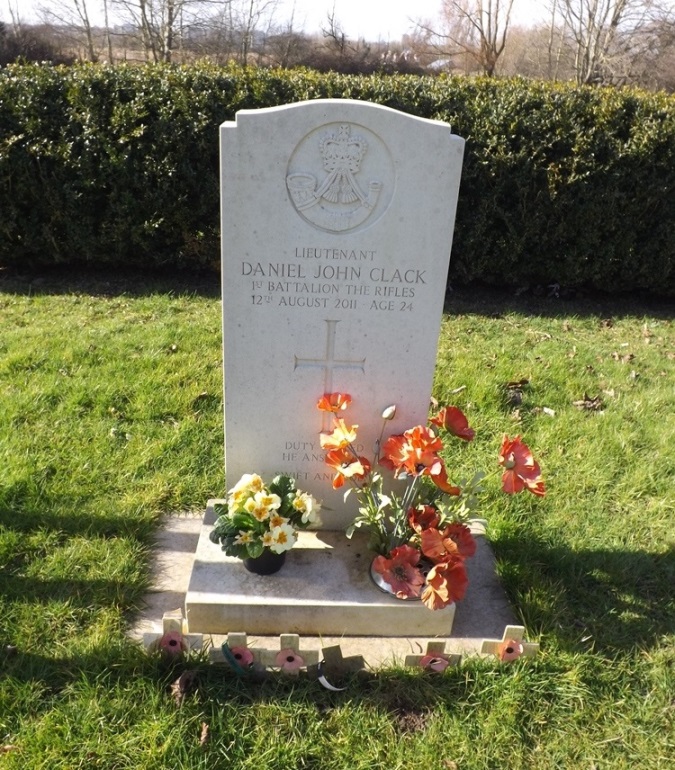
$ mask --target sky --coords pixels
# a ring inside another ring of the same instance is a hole
[[[413,30],[417,21],[436,22],[441,6],[441,0],[279,0],[279,8],[276,15],[280,23],[289,19],[294,12],[294,27],[310,32],[319,31],[326,23],[328,13],[335,9],[335,19],[339,22],[348,38],[355,39],[362,37],[369,41],[401,39],[402,35]],[[41,5],[49,6],[50,0],[0,0],[0,18],[10,20],[8,6],[19,10],[20,17],[26,22],[35,21],[35,9]],[[545,3],[534,0],[514,0],[514,23],[527,23],[542,17]],[[98,0],[86,0],[94,24],[94,11],[103,4]]]
[[[442,4],[441,0],[334,0],[335,17],[340,23],[346,35],[350,38],[364,37],[367,41],[386,40],[398,40],[404,34],[413,30],[417,21],[432,22],[437,21]],[[327,13],[333,9],[333,0],[295,0],[295,17],[299,24],[306,18],[305,31],[315,31],[326,25]],[[515,0],[513,9],[514,21],[525,23],[531,19],[545,3],[532,0]],[[283,4],[289,8],[293,8],[293,0],[288,0]]]

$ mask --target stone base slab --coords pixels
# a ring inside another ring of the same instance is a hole
[[[259,576],[247,572],[239,559],[226,556],[219,546],[210,541],[209,534],[215,521],[214,506],[220,500],[209,500],[185,600],[187,622],[191,633],[223,634],[240,631],[262,635],[284,633],[319,635],[385,637],[451,636],[455,606],[431,612],[419,601],[398,600],[377,588],[370,577],[369,568],[373,555],[367,548],[367,536],[358,533],[349,541],[341,531],[300,532],[298,542],[288,553],[286,562],[280,572],[270,576]]]

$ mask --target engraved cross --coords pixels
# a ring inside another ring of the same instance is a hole
[[[329,393],[333,391],[333,371],[337,369],[357,369],[365,373],[365,358],[359,360],[341,359],[335,357],[336,326],[340,321],[326,319],[326,346],[323,358],[300,358],[296,355],[294,359],[294,369],[306,367],[319,367],[324,369],[324,393]],[[326,423],[329,419],[329,415],[324,412],[324,423],[322,430],[330,430]]]

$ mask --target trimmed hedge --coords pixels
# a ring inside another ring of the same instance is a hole
[[[405,76],[354,76],[297,71],[159,65],[110,67],[95,65],[60,67],[25,65],[0,70],[0,265],[24,267],[72,262],[150,267],[163,265],[207,267],[218,263],[218,125],[243,108],[260,108],[314,98],[350,98],[376,102],[423,117],[448,121],[467,142],[450,276],[452,282],[484,281],[512,285],[557,283],[564,287],[585,286],[606,290],[642,289],[665,295],[675,294],[675,97],[626,89],[583,88],[532,81]]]

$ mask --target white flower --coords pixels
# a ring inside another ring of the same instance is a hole
[[[318,513],[321,507],[317,500],[311,495],[307,493],[300,493],[295,498],[292,504],[295,510],[302,513],[302,522],[306,524],[309,523],[316,523],[318,520]]]
[[[229,491],[228,506],[235,507],[244,501],[247,496],[260,492],[264,489],[264,484],[262,478],[257,474],[244,474],[234,487]]]
[[[285,524],[275,528],[270,533],[272,537],[273,541],[270,547],[273,552],[277,553],[281,553],[288,550],[293,547],[297,539],[296,533],[292,526]]]
[[[272,532],[267,531],[262,536],[262,543],[264,547],[271,547],[275,544],[275,540]]]
[[[277,510],[281,504],[281,499],[278,495],[269,493],[263,490],[256,492],[254,499],[257,505],[261,507],[264,507],[268,510]]]

